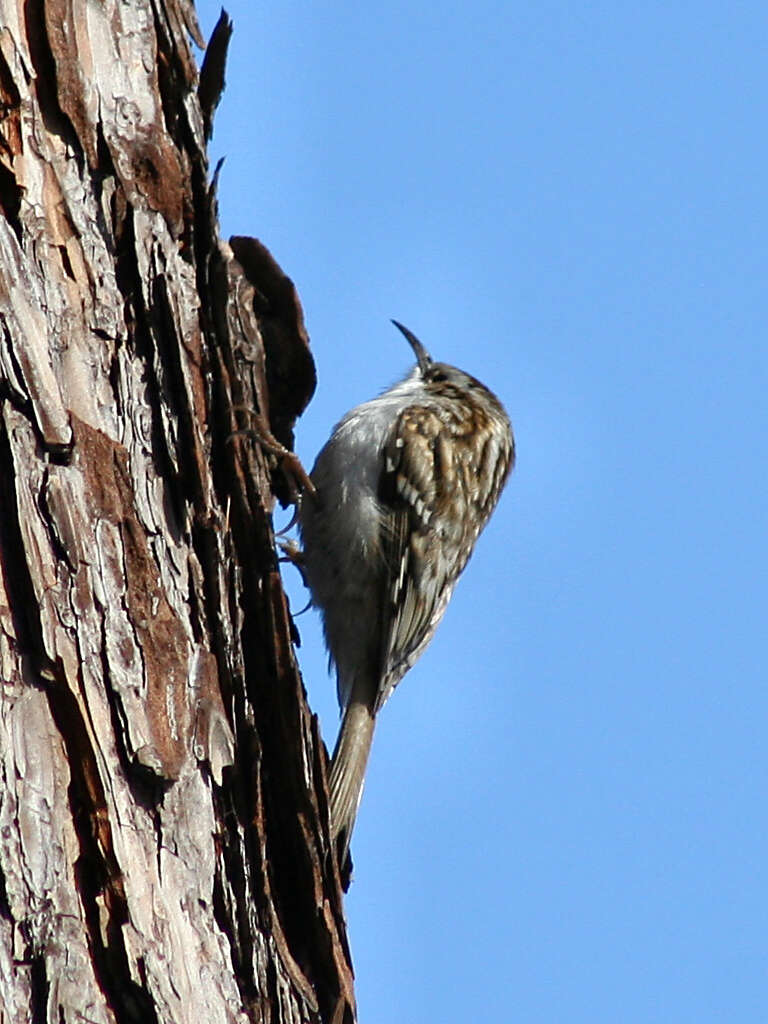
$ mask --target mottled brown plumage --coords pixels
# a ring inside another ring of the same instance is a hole
[[[420,342],[405,328],[396,324],[412,344],[418,363],[410,375],[382,395],[351,410],[338,425],[318,457],[311,476],[317,495],[303,497],[300,514],[306,576],[314,603],[322,612],[326,642],[337,671],[339,699],[344,715],[332,763],[330,782],[331,825],[342,854],[347,849],[359,802],[376,716],[398,682],[426,648],[514,463],[514,442],[508,418],[499,400],[479,381],[454,367],[432,361]]]

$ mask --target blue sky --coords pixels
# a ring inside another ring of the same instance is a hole
[[[766,344],[768,19],[761,4],[489,3],[301,4],[230,1],[235,30],[211,155],[227,157],[220,184],[222,232],[259,236],[298,285],[320,377],[316,397],[297,428],[298,452],[309,466],[340,415],[407,372],[411,354],[388,318],[407,324],[438,359],[457,364],[489,384],[504,401],[515,426],[519,463],[433,643],[382,711],[353,849],[357,871],[347,906],[361,1024],[502,1021],[542,1024],[768,1021],[768,868],[765,643],[768,494],[766,479],[768,348]],[[339,719],[315,616],[299,618],[303,677],[331,748]],[[218,5],[198,5],[206,35],[216,20]],[[306,601],[295,574],[288,577],[294,610]]]

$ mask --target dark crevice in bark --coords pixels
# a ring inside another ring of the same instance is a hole
[[[179,436],[176,451],[180,469],[173,475],[177,490],[181,488],[176,507],[177,521],[183,521],[182,507],[187,502],[197,509],[202,508],[204,500],[204,487],[199,468],[194,456],[196,451],[193,415],[185,385],[186,374],[182,364],[180,346],[184,341],[176,334],[176,323],[168,296],[166,279],[159,274],[152,284],[152,307],[148,315],[155,329],[153,336],[158,346],[162,345],[162,352],[158,352],[158,361],[167,374],[163,383],[157,381],[157,388],[163,387],[164,404],[174,412],[179,429]]]
[[[46,689],[52,716],[66,748],[71,777],[68,793],[73,823],[80,851],[74,866],[76,882],[81,898],[96,977],[118,1024],[155,1024],[157,1018],[151,994],[133,980],[123,938],[122,926],[129,920],[120,869],[114,856],[107,807],[95,755],[79,705],[61,677]],[[101,917],[106,911],[106,923]]]
[[[96,124],[96,140],[97,162],[96,167],[91,169],[90,177],[94,190],[96,219],[100,233],[108,253],[114,257],[118,253],[117,240],[125,213],[125,199],[122,184],[117,174],[109,147],[105,138],[101,119]],[[104,187],[108,184],[112,185],[108,213],[103,202]],[[106,223],[108,214],[111,218],[111,223]]]
[[[242,527],[264,502],[256,490],[252,473],[238,473],[237,455],[232,436],[238,426],[233,407],[242,401],[242,388],[232,350],[233,343],[227,317],[229,296],[227,267],[217,246],[214,250],[201,253],[198,259],[198,288],[209,300],[202,305],[211,318],[206,317],[205,327],[211,350],[212,366],[210,403],[212,452],[211,465],[213,484],[220,501],[224,504],[231,499],[234,513],[231,518],[233,547],[240,565],[252,566],[257,558],[254,534],[250,530],[243,534]],[[216,219],[215,196],[208,192],[204,209],[199,212],[201,225]],[[242,489],[251,485],[251,493],[246,496]],[[233,394],[233,389],[239,389],[240,393]]]
[[[101,635],[100,654],[103,677],[107,684],[105,690],[108,702],[117,755],[124,773],[129,777],[131,772],[132,760],[126,745],[126,738],[129,728],[122,701],[111,683],[111,674],[107,652],[107,643],[106,622],[102,619],[101,628]]]
[[[137,323],[137,308],[141,303],[141,282],[136,262],[135,250],[136,240],[131,207],[127,203],[123,210],[115,209],[116,239],[116,250],[115,273],[117,286],[123,298],[124,318],[127,330],[128,342],[132,347],[137,348],[137,333],[139,326],[146,330],[146,325]]]
[[[232,452],[227,440],[233,429],[230,397],[222,379],[220,348],[228,343],[226,331],[226,293],[213,288],[211,270],[212,266],[223,267],[219,250],[215,202],[208,189],[206,156],[193,144],[190,131],[188,151],[192,157],[191,174],[191,191],[193,202],[192,234],[197,290],[200,299],[199,316],[200,328],[204,339],[202,377],[205,389],[205,407],[208,412],[211,449],[208,461],[220,507],[225,509],[232,490],[233,473],[222,471],[232,465]],[[243,688],[232,679],[240,666],[233,637],[227,635],[224,621],[239,622],[236,607],[229,595],[221,592],[218,565],[221,550],[211,531],[218,526],[197,520],[193,529],[193,543],[203,568],[203,586],[205,623],[218,666],[219,683],[225,707],[230,708],[233,692]],[[234,611],[225,621],[218,610],[226,605]]]
[[[0,541],[2,552],[0,566],[4,572],[4,583],[19,648],[31,657],[33,666],[39,672],[50,667],[44,645],[37,598],[24,552],[24,544],[18,516],[18,507],[15,486],[16,469],[4,423],[0,429]]]
[[[2,869],[2,864],[0,864],[0,917],[9,921],[13,920],[8,899],[6,881],[5,875]]]
[[[120,393],[120,378],[121,368],[118,354],[121,344],[117,339],[111,350],[111,356],[109,364],[108,376],[111,392],[114,397],[117,416],[122,416],[123,412],[123,408]]]
[[[136,257],[137,242],[132,209],[128,206],[123,219],[116,263],[116,281],[124,300],[125,318],[130,345],[143,362],[150,399],[148,403],[152,417],[152,457],[157,475],[168,484],[168,493],[173,497],[173,512],[177,524],[185,519],[182,484],[168,445],[169,441],[160,414],[162,408],[170,407],[178,413],[175,390],[168,381],[158,380],[157,371],[158,363],[156,345],[158,338],[162,333],[162,323],[168,317],[159,315],[158,308],[147,310],[144,303],[140,273]]]
[[[22,369],[18,365],[18,361],[13,350],[13,342],[2,315],[0,313],[0,329],[3,335],[3,344],[8,355],[8,360],[15,379],[12,385],[7,376],[0,382],[0,400],[4,400],[18,412],[28,419],[31,424],[34,418],[32,414],[32,403],[24,392],[13,386],[17,382],[23,381]]]
[[[267,990],[264,994],[263,998],[265,1003],[269,1005],[279,1005],[279,991],[278,980],[275,963],[271,959],[267,966],[266,979],[266,983]]]
[[[191,93],[194,83],[189,76],[194,73],[181,57],[176,41],[169,36],[169,27],[164,18],[164,10],[153,2],[153,10],[158,49],[157,76],[160,104],[167,134],[174,143],[187,172],[190,160],[194,160],[199,151],[199,146],[188,126],[186,104],[186,97]],[[182,256],[191,262],[195,240],[191,237],[194,215],[191,196],[185,192],[182,197],[183,203],[183,226],[180,240]]]
[[[22,240],[22,225],[19,217],[22,193],[22,189],[18,186],[15,176],[4,164],[0,162],[0,206],[2,212],[15,234],[20,244]]]
[[[193,202],[192,234],[197,291],[200,298],[199,317],[201,330],[212,353],[219,353],[221,346],[228,344],[228,333],[226,323],[227,289],[216,288],[214,275],[217,270],[226,277],[219,247],[218,228],[215,189],[208,184],[208,165],[204,154],[195,149],[189,149],[192,156],[191,175],[191,187]],[[206,405],[210,410],[215,393],[214,380],[211,373],[206,373],[205,378],[208,389]],[[216,373],[215,382],[220,384],[220,374]]]
[[[9,66],[2,51],[0,51],[0,147],[11,160],[22,151],[22,145],[20,127],[21,110],[20,95]]]
[[[68,252],[65,246],[61,245],[57,247],[65,274],[71,281],[76,282],[77,279],[72,267]]]
[[[45,0],[24,0],[24,16],[29,52],[35,72],[35,85],[39,106],[47,130],[53,134],[61,136],[72,148],[79,162],[83,160],[84,156],[78,135],[72,123],[59,104],[57,89],[57,77],[56,66],[46,29],[45,16]]]
[[[263,751],[263,764],[270,767],[263,779],[263,829],[266,834],[268,889],[291,955],[321,997],[321,1017],[328,1020],[335,995],[330,996],[322,982],[329,966],[318,953],[313,933],[319,922],[312,881],[315,867],[308,843],[308,832],[301,824],[312,820],[313,810],[309,801],[301,764],[296,751],[296,737],[301,735],[301,710],[289,694],[296,692],[293,664],[278,664],[272,659],[273,644],[269,638],[281,634],[280,624],[272,616],[270,607],[273,596],[269,576],[262,571],[261,584],[257,585],[258,577],[243,587],[245,620],[255,625],[243,637],[248,696],[254,708],[259,746]],[[253,834],[251,859],[255,866],[260,862],[260,835]],[[274,680],[274,685],[254,685],[255,681]]]
[[[189,91],[189,83],[174,40],[170,40],[163,10],[153,3],[152,7],[157,43],[157,69],[159,93],[165,126],[168,134],[182,150],[178,136],[178,123],[183,114],[183,99]]]
[[[68,544],[65,539],[66,534],[62,534],[57,527],[57,518],[49,503],[49,493],[51,478],[50,470],[46,468],[43,474],[43,481],[37,499],[37,503],[41,516],[47,527],[47,533],[52,552],[56,555],[57,561],[65,566],[70,573],[75,573],[77,569],[77,552],[72,544]]]
[[[12,407],[25,417],[34,433],[41,450],[45,452],[48,459],[52,464],[65,466],[70,464],[73,453],[73,443],[60,444],[47,442],[41,431],[32,401],[25,392],[12,385],[6,376],[0,383],[0,399],[7,400]],[[14,343],[7,325],[0,313],[0,329],[3,333],[4,345],[16,383],[25,382],[26,377],[25,372],[18,360]]]
[[[253,936],[249,918],[251,888],[248,884],[245,873],[246,865],[243,858],[241,825],[243,814],[235,807],[239,786],[237,782],[220,792],[217,799],[218,819],[223,823],[225,831],[218,837],[222,854],[221,862],[226,878],[226,888],[234,897],[235,905],[224,898],[225,884],[218,869],[215,876],[213,895],[214,917],[229,942],[236,982],[243,1002],[249,1005],[257,996],[259,987],[253,972],[252,947]]]
[[[235,668],[236,656],[232,648],[232,639],[228,636],[223,624],[226,618],[219,610],[232,605],[227,593],[222,592],[220,585],[221,576],[218,570],[219,549],[213,532],[215,527],[197,523],[193,526],[192,542],[203,569],[203,591],[204,607],[199,609],[200,624],[207,629],[208,638],[217,664],[219,684],[223,703],[232,724],[231,715],[232,701],[235,690],[242,692],[242,685],[237,686],[234,677],[237,673]]]
[[[45,957],[42,953],[31,957],[29,964],[30,1002],[30,1024],[47,1024],[48,1018],[47,1007],[50,984],[47,975]]]
[[[186,600],[190,611],[189,622],[192,632],[192,636],[195,643],[208,643],[209,637],[206,628],[207,624],[204,620],[204,610],[201,606],[195,584],[194,574],[190,573]]]
[[[0,379],[0,402],[4,401],[27,418],[31,420],[31,403],[26,395],[21,389],[21,384],[23,377],[14,352],[13,340],[9,329],[4,317],[0,314],[0,344],[7,354],[11,372]],[[8,378],[13,375],[13,382]],[[0,403],[0,412],[2,412],[2,407]]]
[[[4,375],[0,388],[0,397],[8,400],[12,407],[22,414],[34,428],[35,420],[31,401],[24,389],[25,375],[17,357],[14,339],[4,317],[0,313],[0,330],[2,330],[2,342],[8,357],[12,371],[12,375]],[[9,376],[13,377],[13,382],[9,381]]]

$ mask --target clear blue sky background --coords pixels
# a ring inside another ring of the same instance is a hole
[[[258,235],[300,288],[319,374],[318,392],[298,428],[298,451],[308,465],[343,412],[395,381],[410,365],[410,352],[387,318],[406,322],[439,359],[458,364],[493,386],[510,411],[518,441],[519,465],[462,581],[435,641],[382,712],[354,846],[356,877],[347,901],[361,1024],[504,1021],[542,1024],[768,1022],[768,871],[765,635],[768,501],[766,496],[768,209],[768,16],[760,3],[473,3],[269,4],[230,0],[236,30],[211,154],[227,156],[220,187],[222,232]],[[304,680],[332,747],[338,719],[315,614],[300,618]],[[199,11],[207,35],[219,8],[205,1]],[[290,577],[294,610],[304,602],[301,585]]]

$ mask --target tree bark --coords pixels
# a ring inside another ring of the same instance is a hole
[[[324,747],[307,704],[294,654],[295,632],[280,581],[272,527],[273,492],[289,495],[279,462],[244,431],[255,426],[291,446],[293,425],[314,390],[314,370],[296,289],[253,238],[221,243],[205,145],[223,74],[229,23],[223,15],[201,87],[189,43],[201,40],[193,7],[184,0],[0,0],[0,810],[0,1022],[352,1022],[356,1016],[338,873],[328,838]]]

